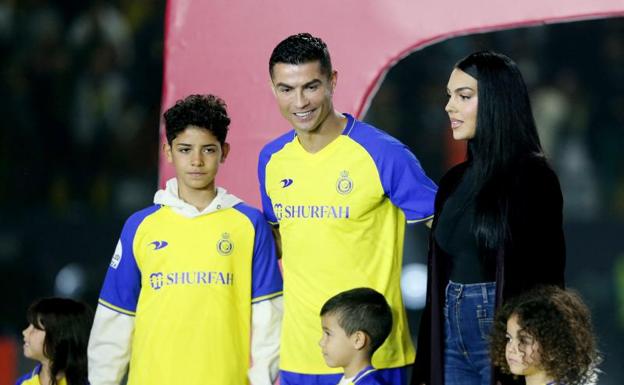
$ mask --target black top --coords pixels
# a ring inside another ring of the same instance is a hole
[[[440,248],[451,257],[451,264],[450,281],[466,284],[484,282],[491,282],[495,280],[496,265],[494,258],[485,258],[480,255],[473,229],[473,225],[475,206],[473,193],[471,193],[473,177],[471,172],[472,168],[468,168],[462,178],[460,183],[444,204],[439,216],[433,235]]]
[[[507,225],[509,230],[509,239],[496,255],[496,308],[500,307],[505,301],[538,285],[545,284],[564,286],[565,246],[562,225],[562,215],[563,201],[558,178],[542,157],[537,156],[518,162],[508,173],[505,182],[509,184],[510,195],[508,205]],[[438,244],[434,236],[442,208],[460,183],[468,165],[464,163],[450,169],[440,181],[435,203],[435,214],[433,222],[428,261],[427,300],[421,318],[416,359],[411,384],[444,385],[444,320],[443,313],[445,288],[450,276],[451,258]],[[503,384],[515,383],[508,378],[503,379],[501,374],[497,370],[492,378],[492,384],[501,379]]]

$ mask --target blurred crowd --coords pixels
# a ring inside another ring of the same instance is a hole
[[[0,96],[4,128],[0,137],[0,196],[3,202],[11,201],[10,209],[29,207],[47,208],[60,215],[69,212],[69,206],[83,204],[91,211],[106,212],[114,208],[126,212],[133,202],[124,202],[125,191],[147,176],[154,181],[158,117],[162,71],[163,4],[149,0],[131,2],[94,0],[90,1],[2,0],[0,4],[0,37],[1,77]]]
[[[18,334],[22,326],[25,306],[37,297],[54,294],[84,298],[95,304],[102,275],[124,219],[131,212],[150,202],[157,182],[158,133],[161,89],[165,2],[148,0],[126,1],[104,1],[0,0],[0,115],[2,119],[0,134],[0,286],[3,297],[0,306],[0,334]]]

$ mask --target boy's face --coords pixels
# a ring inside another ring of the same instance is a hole
[[[272,85],[274,94],[282,115],[298,133],[311,133],[319,130],[333,110],[332,98],[337,78],[336,71],[329,75],[322,73],[319,60],[301,64],[294,64],[278,63],[274,65],[272,72]]]
[[[530,376],[542,371],[540,364],[540,348],[539,344],[535,338],[520,328],[518,321],[518,317],[515,313],[507,320],[507,334],[506,359],[510,370],[514,375]]]
[[[187,191],[196,190],[203,190],[214,189],[215,183],[214,181],[220,164],[224,161],[229,151],[229,145],[226,143],[222,146],[217,139],[209,130],[195,126],[189,126],[177,135],[170,145],[167,142],[164,147],[168,162],[174,166],[181,196]]]
[[[323,336],[319,342],[326,364],[330,367],[346,367],[352,360],[356,351],[351,337],[347,335],[342,327],[338,323],[338,318],[336,314],[329,313],[322,316],[321,320],[323,332]]]

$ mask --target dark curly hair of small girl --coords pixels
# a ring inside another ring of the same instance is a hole
[[[492,330],[490,351],[492,362],[504,372],[511,374],[505,357],[507,322],[511,316],[516,315],[521,329],[533,337],[539,343],[540,365],[557,384],[578,385],[595,382],[597,378],[597,366],[601,361],[591,321],[591,313],[580,297],[576,292],[552,286],[542,286],[525,293],[507,302],[496,314]]]

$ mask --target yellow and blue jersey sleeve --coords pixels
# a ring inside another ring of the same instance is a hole
[[[271,199],[268,195],[266,187],[266,168],[271,159],[272,155],[280,151],[287,143],[292,142],[295,138],[295,133],[293,129],[265,146],[261,151],[259,156],[258,171],[258,175],[263,213],[269,223],[274,225],[278,223],[278,220],[274,212]],[[292,179],[290,182],[287,178],[280,181],[285,188],[289,182],[292,183]]]
[[[399,207],[404,213],[408,223],[420,222],[432,218],[434,209],[433,204],[437,188],[436,184],[426,175],[418,160],[410,150],[402,143],[388,134],[362,122],[356,122],[349,130],[349,123],[345,134],[358,143],[367,151],[372,158],[377,168],[382,186],[385,194],[395,206]]]
[[[134,241],[138,228],[145,219],[160,209],[160,205],[154,205],[140,211],[129,217],[124,226],[104,281],[99,300],[99,304],[118,312],[132,316],[135,315],[137,305],[141,289],[141,273],[138,267],[134,252]]]
[[[282,294],[283,283],[281,273],[279,269],[274,240],[269,225],[266,221],[261,212],[254,208],[245,204],[241,203],[234,207],[251,221],[255,230],[252,266],[252,294],[251,292],[252,303],[255,303],[276,297]]]
[[[393,204],[402,210],[408,223],[415,223],[433,218],[433,204],[437,188],[436,184],[427,176],[415,155],[401,142],[384,132],[367,124],[356,120],[350,114],[345,114],[348,120],[343,135],[358,143],[372,158],[385,194]],[[258,167],[258,175],[263,212],[268,221],[272,224],[278,224],[278,219],[274,211],[273,204],[266,188],[266,171],[273,155],[282,150],[284,146],[296,139],[294,129],[266,145],[260,153]],[[287,178],[280,180],[282,187],[287,187],[293,180]]]

